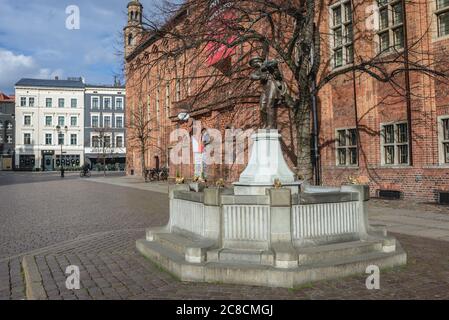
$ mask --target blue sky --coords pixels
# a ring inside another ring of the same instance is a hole
[[[127,21],[126,10],[127,0],[0,0],[0,91],[10,94],[14,93],[14,85],[20,78],[28,77],[49,79],[57,75],[61,78],[84,76],[87,83],[112,84],[114,75],[121,74],[123,57],[116,55],[122,51],[121,32]],[[80,10],[80,30],[67,30],[66,25],[66,8],[70,5],[77,5]],[[157,0],[141,0],[147,10],[151,4],[158,2]]]

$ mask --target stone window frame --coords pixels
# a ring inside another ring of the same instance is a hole
[[[393,121],[393,122],[380,123],[380,142],[381,148],[380,152],[381,158],[381,166],[389,167],[393,167],[410,166],[410,156],[409,151],[410,145],[410,141],[408,141],[408,130],[409,130],[407,121]],[[393,142],[385,142],[386,138],[385,129],[388,126],[393,126]],[[385,153],[386,147],[393,148],[393,162],[389,164],[386,160],[386,151]],[[406,152],[407,158],[407,162],[400,162],[399,155],[403,146],[407,146],[407,150]],[[404,135],[406,142],[402,141],[399,141],[399,126],[405,125],[407,129]]]
[[[449,166],[449,154],[447,159],[445,159],[445,153],[444,148],[447,143],[448,149],[449,147],[449,115],[444,115],[442,116],[437,117],[438,125],[438,148],[439,160],[439,164],[445,166]],[[446,122],[447,121],[447,135],[445,138],[444,122]]]
[[[52,108],[53,104],[52,105],[53,99],[51,98],[46,98],[46,108]]]
[[[335,128],[335,162],[337,167],[359,167],[358,158],[358,151],[359,153],[358,147],[356,127],[344,127],[340,128]],[[350,149],[356,149],[356,164],[350,164]],[[355,144],[349,144],[350,140],[350,136],[349,131],[354,130],[356,134],[356,139]],[[345,164],[341,164],[339,160],[340,160],[339,155],[339,150],[345,149]],[[340,140],[339,139],[339,132],[345,131],[345,145],[339,145]]]
[[[27,105],[27,97],[20,97],[20,106],[22,107],[26,107]]]
[[[378,29],[376,33],[377,43],[377,53],[383,54],[398,51],[403,51],[405,42],[404,35],[404,15],[402,9],[403,7],[401,2],[405,0],[378,0],[374,2],[376,3],[379,11],[378,16]],[[401,18],[399,23],[396,23],[394,17],[395,17],[393,13],[396,6],[400,7],[401,13]],[[400,46],[397,45],[396,40],[396,30],[402,30],[402,41]],[[388,44],[386,48],[382,49],[382,35],[387,34]],[[382,12],[387,12],[387,26],[383,27],[382,24]]]
[[[354,45],[353,30],[352,1],[348,0],[340,0],[329,6],[329,26],[331,35],[330,39],[330,43],[332,54],[332,69],[336,69],[344,67],[352,64],[354,60]],[[336,44],[335,37],[335,33],[337,29],[341,29],[341,44]],[[336,54],[337,49],[342,51],[341,64],[337,65]],[[334,14],[338,7],[340,11],[340,19],[339,23],[335,23]],[[352,57],[348,58],[348,51],[351,46],[352,48]],[[345,9],[349,4],[350,11],[348,15]]]
[[[432,0],[433,4],[432,8],[436,19],[435,24],[435,37],[439,39],[449,37],[449,33],[445,34],[440,34],[440,17],[443,15],[449,15],[449,1],[444,5],[440,8],[439,7],[438,3],[441,2],[439,1],[444,2],[444,0]]]

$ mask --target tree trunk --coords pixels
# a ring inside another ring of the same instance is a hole
[[[145,147],[142,141],[140,156],[141,156],[140,162],[141,160],[141,173],[142,177],[146,180],[145,165]]]
[[[297,135],[297,173],[299,179],[312,183],[313,177],[313,169],[311,151],[311,109],[309,95],[307,94],[302,94],[299,102],[297,108],[295,108],[295,120]]]

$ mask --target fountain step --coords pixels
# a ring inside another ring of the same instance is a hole
[[[297,248],[298,257],[298,261],[300,265],[308,264],[336,259],[338,258],[355,256],[368,253],[382,252],[383,245],[382,240],[369,240],[365,241],[355,241],[332,244],[309,247]]]
[[[207,249],[211,249],[215,246],[215,242],[207,239],[196,239],[183,234],[175,233],[159,233],[155,235],[155,242],[159,243],[163,247],[165,247],[175,252],[180,255],[185,256],[186,260],[193,263],[197,263],[201,262],[205,260],[206,254]]]
[[[223,262],[235,263],[233,262],[244,263],[256,264],[265,265],[273,265],[274,254],[270,251],[257,250],[227,249],[221,249],[218,254],[218,261]]]
[[[375,265],[382,269],[406,264],[406,255],[399,244],[396,244],[396,250],[392,252],[377,251],[368,253],[364,253],[353,256],[341,257],[286,269],[281,269],[271,266],[247,263],[216,261],[197,263],[186,262],[183,256],[155,241],[150,241],[143,239],[136,242],[137,249],[145,256],[153,261],[169,272],[173,274],[183,281],[219,282],[221,283],[255,285],[292,288],[309,282],[336,278],[345,276],[365,273],[367,266]]]

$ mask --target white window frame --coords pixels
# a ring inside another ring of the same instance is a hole
[[[115,115],[115,128],[118,128],[120,129],[124,127],[124,123],[123,121],[124,117],[121,115]],[[119,127],[117,125],[117,119],[119,119],[120,117],[122,125]]]
[[[48,108],[52,108],[53,106],[53,99],[51,98],[46,98],[45,107]],[[50,106],[48,106],[48,102],[50,102]]]
[[[45,127],[49,127],[53,126],[53,116],[51,115],[45,115],[44,118],[44,125]],[[47,118],[50,118],[51,120],[49,126],[47,123]]]
[[[410,166],[410,144],[408,130],[409,130],[407,121],[398,121],[396,122],[381,123],[380,128],[380,135],[381,153],[380,151],[381,159],[381,165],[387,167]],[[393,129],[394,141],[393,143],[385,143],[384,127],[389,125],[393,125]],[[407,127],[407,133],[406,135],[407,139],[406,143],[402,142],[398,142],[398,126],[404,123]],[[385,146],[393,146],[394,150],[394,158],[393,163],[386,163],[385,158]],[[399,163],[399,147],[403,145],[407,145],[407,163]]]
[[[91,110],[99,110],[100,108],[101,100],[100,102],[100,97],[98,96],[91,96]],[[94,104],[94,99],[97,99],[98,103],[97,107],[95,109]]]
[[[93,128],[99,128],[100,126],[100,114],[96,113],[92,113],[91,116],[90,127]],[[97,126],[93,126],[93,118],[96,117],[97,117],[98,121],[97,122],[98,125]]]
[[[73,127],[78,127],[78,116],[70,116],[70,126]],[[72,124],[72,119],[75,119],[75,125]]]
[[[67,118],[63,115],[58,115],[57,121],[57,125],[61,126],[61,127],[65,126],[66,122],[65,120],[67,120],[64,118]],[[61,124],[60,122],[60,118],[63,118],[64,121],[63,122],[65,123]]]
[[[77,108],[78,108],[78,99],[76,98],[71,98],[70,101],[70,107],[74,109]],[[73,101],[75,101],[75,106],[73,106]]]
[[[116,148],[124,148],[125,146],[124,133],[115,133],[114,142],[115,149]],[[117,137],[121,137],[122,139],[122,145],[121,147],[117,146]]]
[[[122,97],[115,97],[115,110],[119,111],[123,111],[124,109],[124,98]],[[117,101],[121,101],[121,108],[117,108]]]
[[[70,133],[70,145],[73,146],[77,146],[78,144],[78,134],[74,133]],[[75,136],[76,142],[74,145],[72,142],[72,137]]]
[[[58,98],[58,108],[65,108],[65,98]],[[63,102],[62,106],[60,105],[60,101],[64,101]]]
[[[28,100],[28,106],[31,107],[36,107],[36,98],[34,97],[29,97]],[[33,101],[33,103],[30,102]]]
[[[97,133],[91,133],[90,140],[90,147],[93,148],[98,148],[100,147],[100,135]],[[96,137],[98,138],[98,142],[99,144],[96,146],[94,146],[93,142],[93,138]]]
[[[33,122],[32,115],[28,114],[24,114],[23,117],[23,125],[24,127],[28,127],[32,126],[32,120]],[[29,124],[26,124],[26,119],[29,118],[30,122]]]
[[[104,96],[103,99],[103,108],[101,109],[106,110],[112,110],[112,97],[110,96]],[[110,104],[109,103],[109,108],[106,108],[106,100],[109,100]]]
[[[20,97],[20,106],[22,107],[26,107],[27,105],[27,97]]]
[[[350,139],[349,132],[350,130],[358,130],[355,128],[357,127],[344,127],[340,128],[336,128],[335,131],[335,162],[337,167],[357,167],[359,166],[358,161],[358,155],[359,151],[358,148],[358,143],[357,139],[358,139],[357,131],[356,132],[356,141],[355,145],[350,145],[349,143]],[[354,149],[355,147],[356,153],[356,162],[355,164],[351,164],[349,160],[350,158],[350,149]],[[344,130],[345,132],[345,145],[340,147],[339,142],[339,131],[343,131]],[[345,149],[345,164],[340,164],[339,161],[339,150],[342,150],[340,149]]]
[[[32,134],[28,132],[24,132],[22,137],[23,139],[23,145],[32,145]],[[25,135],[29,135],[30,137],[30,143],[26,143]]]
[[[53,145],[53,134],[51,133],[46,132],[45,134],[44,132],[44,145],[49,146]],[[50,144],[47,144],[47,135],[50,135]]]
[[[106,126],[105,125],[105,118],[109,118],[110,124],[110,125],[111,126],[107,127],[108,128],[113,128],[112,115],[113,114],[103,114],[102,128],[106,128]]]

